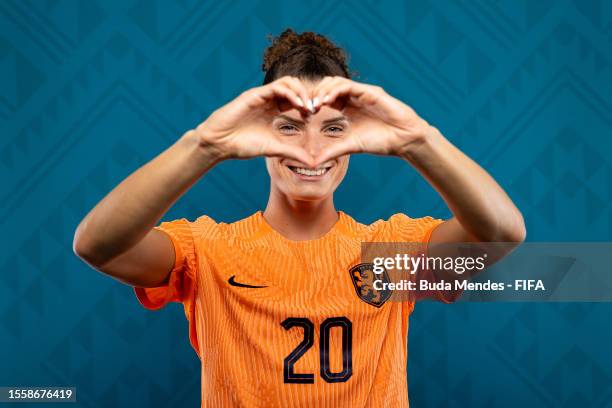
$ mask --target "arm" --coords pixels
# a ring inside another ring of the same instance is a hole
[[[490,265],[505,256],[524,240],[526,233],[522,215],[504,191],[487,172],[444,138],[438,130],[416,114],[413,109],[385,92],[381,87],[364,84],[340,77],[327,77],[320,82],[314,92],[315,108],[319,109],[324,104],[341,107],[350,121],[350,128],[346,137],[335,143],[317,161],[322,162],[341,155],[352,153],[366,153],[399,157],[410,163],[438,192],[453,213],[453,217],[437,226],[431,233],[425,249],[429,256],[441,258],[463,256],[466,249],[464,245],[435,245],[437,244],[501,242],[505,244],[483,245],[470,245],[468,249],[476,256],[486,255],[486,264]],[[427,272],[435,274],[426,279],[463,279],[471,277],[475,273],[460,275],[442,270]],[[445,301],[451,301],[461,294],[460,290],[435,294]]]
[[[435,128],[423,122],[423,128],[415,139],[400,156],[414,166],[440,194],[452,212],[454,216],[436,228],[431,235],[430,243],[475,242],[507,242],[520,243],[525,239],[526,231],[522,215],[505,192],[488,173],[453,145]]]
[[[164,232],[153,229],[155,225],[178,198],[215,164],[217,160],[212,150],[201,146],[196,131],[189,131],[173,145],[129,176],[116,187],[93,208],[81,222],[75,232],[73,244],[74,252],[94,268],[123,282],[135,286],[150,287],[162,285],[174,265],[174,251],[171,240]]]
[[[306,106],[302,101],[308,96],[303,85],[297,78],[283,77],[269,84],[248,90],[226,105],[217,110],[204,122],[195,129],[187,132],[173,145],[125,179],[95,206],[80,223],[74,234],[73,249],[75,253],[94,268],[132,286],[149,287],[161,286],[166,282],[173,268],[175,256],[171,239],[163,232],[153,228],[173,203],[218,162],[228,159],[245,159],[258,156],[279,156],[288,157],[310,165],[313,161],[312,157],[300,147],[286,144],[269,130],[269,120],[278,108],[278,99],[287,100],[301,110],[305,110]]]
[[[479,166],[444,138],[441,133],[416,114],[414,110],[402,102],[386,93],[381,87],[360,83],[341,77],[326,77],[317,86],[314,92],[315,100],[321,102],[315,105],[318,110],[321,105],[342,106],[351,123],[349,135],[329,149],[318,161],[322,162],[346,153],[367,153],[400,157],[412,164],[441,195],[455,216],[437,227],[432,234],[430,242],[439,243],[468,242],[523,242],[526,233],[522,215],[499,185]]]

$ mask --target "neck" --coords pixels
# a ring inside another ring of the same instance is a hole
[[[335,209],[332,196],[322,200],[316,201],[304,201],[292,200],[285,195],[273,189],[272,188],[267,206],[263,214],[265,220],[272,228],[287,238],[295,241],[317,239],[329,232],[338,220],[339,216]]]

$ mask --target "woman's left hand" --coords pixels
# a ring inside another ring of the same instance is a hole
[[[343,77],[336,76],[323,78],[311,93],[315,111],[326,105],[342,109],[349,120],[351,128],[346,137],[332,144],[316,161],[320,163],[345,154],[358,153],[367,153],[381,155],[403,156],[408,152],[412,145],[423,139],[432,128],[425,120],[418,116],[414,110],[399,100],[386,93],[382,87],[357,82]]]

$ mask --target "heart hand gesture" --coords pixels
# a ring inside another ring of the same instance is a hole
[[[417,115],[414,110],[402,102],[386,93],[381,87],[361,83],[342,77],[324,77],[312,92],[316,110],[323,105],[328,105],[343,108],[346,116],[351,120],[351,131],[341,140],[329,147],[321,157],[316,158],[317,163],[321,163],[332,158],[351,153],[367,153],[379,155],[390,155],[401,156],[431,128],[428,123]]]
[[[201,145],[212,148],[218,160],[231,159],[246,159],[260,156],[292,158],[308,165],[314,165],[314,158],[301,147],[285,143],[276,135],[270,131],[270,124],[273,117],[281,110],[280,100],[288,101],[291,107],[303,111],[307,111],[306,103],[309,99],[306,89],[299,79],[287,76],[263,86],[255,87],[244,92],[236,98],[211,114],[208,119],[196,128]]]

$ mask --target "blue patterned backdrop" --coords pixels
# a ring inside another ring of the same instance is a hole
[[[323,1],[203,1],[0,0],[0,117],[1,219],[2,241],[0,284],[0,385],[76,385],[80,407],[176,407],[199,406],[200,364],[188,341],[186,319],[177,303],[155,313],[139,306],[130,288],[89,269],[72,254],[71,241],[78,222],[111,188],[241,91],[261,82],[260,64],[267,34],[278,34],[284,27],[322,32],[347,48],[360,81],[376,83],[406,102],[496,177],[525,213],[530,241],[610,241],[612,232],[612,2],[600,0],[412,1],[343,2]],[[442,304],[423,303],[414,310],[409,337],[409,394],[413,407],[612,407],[612,304]],[[397,159],[362,156],[353,158],[348,177],[337,194],[336,205],[364,223],[402,211],[412,216],[449,216],[443,202],[413,169]],[[183,197],[164,219],[209,215],[219,221],[234,221],[264,207],[269,183],[262,160],[223,163]]]

